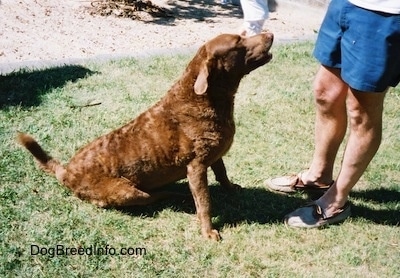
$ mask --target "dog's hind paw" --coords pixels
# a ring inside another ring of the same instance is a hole
[[[208,232],[206,232],[203,234],[205,238],[211,239],[215,241],[220,241],[221,239],[221,237],[218,231],[214,229],[213,229]]]
[[[239,185],[234,183],[229,182],[229,184],[221,184],[225,190],[229,191],[230,192],[234,192],[239,191],[243,188]]]

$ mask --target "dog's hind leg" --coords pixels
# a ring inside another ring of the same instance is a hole
[[[135,206],[147,205],[166,198],[173,196],[173,193],[165,192],[155,192],[149,193],[139,190],[132,182],[125,178],[121,177],[122,178],[103,178],[93,186],[86,187],[86,190],[80,190],[76,191],[76,195],[80,198],[86,200],[100,207],[106,208],[111,207],[119,208]]]
[[[241,188],[240,185],[235,184],[230,182],[229,177],[228,179],[227,174],[225,166],[223,161],[221,157],[218,160],[211,165],[211,167],[215,175],[216,179],[220,184],[222,186],[226,189],[232,191],[237,190]]]

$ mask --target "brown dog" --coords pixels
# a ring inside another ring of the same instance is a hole
[[[168,193],[155,190],[165,185],[187,177],[194,200],[203,236],[217,240],[221,239],[218,232],[212,228],[210,208],[210,199],[207,180],[207,169],[210,165],[218,182],[228,189],[237,188],[228,179],[222,157],[229,149],[233,141],[235,130],[233,115],[234,97],[241,79],[246,74],[270,61],[272,56],[269,52],[274,36],[268,32],[248,38],[228,34],[220,35],[203,45],[189,64],[182,76],[159,102],[126,125],[106,135],[100,137],[79,150],[66,166],[47,154],[31,136],[23,133],[18,134],[18,141],[30,151],[44,170],[55,175],[58,181],[69,188],[80,198],[102,207],[123,207],[149,204],[159,199],[169,197]]]

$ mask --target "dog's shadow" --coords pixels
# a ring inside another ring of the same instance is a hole
[[[278,223],[282,222],[284,215],[303,205],[307,202],[301,194],[287,195],[276,193],[263,188],[243,188],[234,192],[228,192],[223,188],[217,184],[213,184],[209,187],[212,203],[212,209],[213,223],[216,228],[220,228],[224,226],[235,226],[241,223],[252,223],[265,224]],[[183,193],[186,197],[181,199],[165,200],[148,206],[131,208],[122,210],[123,212],[133,216],[142,216],[153,217],[166,208],[195,215],[195,206],[190,192],[186,183],[180,183],[178,184],[170,185],[167,189],[173,192]],[[400,211],[395,209],[373,209],[352,203],[352,218],[363,218],[377,224],[394,226],[398,226],[400,222]],[[382,188],[378,190],[358,191],[352,193],[351,197],[355,199],[361,199],[368,202],[380,203],[383,207],[387,203],[400,201],[400,192],[394,190]],[[311,196],[314,198],[318,196]]]

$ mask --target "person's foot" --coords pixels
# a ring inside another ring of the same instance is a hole
[[[308,205],[300,208],[288,214],[284,218],[284,223],[288,226],[298,228],[316,228],[325,226],[331,224],[335,224],[343,221],[351,215],[350,203],[348,202],[341,208],[336,210],[332,215],[326,215],[323,209],[318,205],[314,201]]]
[[[328,184],[319,183],[303,182],[303,173],[305,172],[301,172],[296,175],[291,175],[278,177],[267,179],[264,183],[266,187],[273,191],[281,192],[286,193],[293,193],[297,191],[322,192],[324,192],[331,187],[334,182],[333,180]]]

